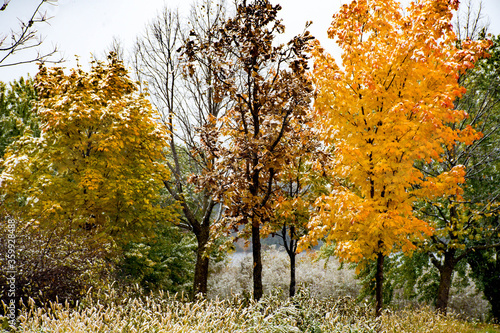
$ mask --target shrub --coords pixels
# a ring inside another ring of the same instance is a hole
[[[188,292],[192,290],[192,282],[194,273],[195,255],[196,246],[191,236],[181,232],[177,227],[166,225],[161,225],[156,228],[156,237],[153,239],[146,239],[142,242],[130,242],[124,247],[123,252],[117,264],[117,273],[118,281],[124,284],[129,285],[137,283],[145,292],[164,290],[164,291],[177,292],[184,291]]]
[[[14,234],[15,263],[13,268],[16,288],[15,293],[16,304],[20,299],[26,301],[30,298],[40,305],[50,301],[65,301],[73,304],[82,297],[89,288],[102,278],[101,274],[106,266],[103,255],[102,247],[87,241],[85,234],[74,229],[72,233],[56,224],[51,228],[43,228],[4,217],[0,227],[0,239],[6,239]],[[3,268],[0,272],[0,288],[3,302],[7,303],[9,298],[7,294],[7,279],[13,275],[9,270]],[[9,250],[6,242],[0,242],[0,267],[7,267],[7,254]],[[7,228],[7,220],[16,226],[13,230]]]

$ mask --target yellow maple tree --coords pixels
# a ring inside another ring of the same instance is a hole
[[[166,128],[157,121],[158,117],[145,96],[138,93],[123,64],[114,55],[110,55],[108,63],[93,62],[89,73],[78,68],[67,74],[60,68],[48,69],[42,65],[36,77],[35,86],[39,98],[34,107],[40,119],[41,135],[36,137],[27,132],[7,149],[0,179],[0,212],[25,222],[36,228],[44,228],[57,225],[72,229],[92,230],[102,243],[112,244],[113,241],[133,239],[149,230],[153,223],[174,218],[173,210],[162,206],[160,200],[160,190],[169,176],[167,168],[161,163],[162,151],[167,144]]]
[[[469,143],[481,136],[470,127],[460,130],[448,125],[463,120],[467,112],[454,109],[454,100],[465,92],[457,81],[459,73],[471,67],[484,52],[489,43],[468,41],[458,46],[451,24],[452,13],[457,7],[459,2],[446,0],[413,1],[405,11],[397,0],[359,0],[343,6],[335,16],[328,32],[342,50],[342,65],[338,66],[333,58],[316,42],[313,53],[314,60],[313,81],[317,87],[313,115],[322,139],[334,149],[334,160],[331,171],[336,179],[329,194],[321,197],[316,202],[317,212],[309,223],[310,233],[303,241],[303,246],[322,238],[337,244],[336,252],[341,259],[360,263],[377,258],[376,293],[376,314],[380,313],[382,299],[383,261],[385,256],[396,250],[408,251],[414,248],[412,239],[432,234],[432,228],[413,214],[413,202],[421,197],[460,196],[461,190],[458,185],[464,181],[464,169],[460,165],[435,177],[429,177],[413,166],[416,160],[439,160],[444,146],[451,146],[458,142]]]

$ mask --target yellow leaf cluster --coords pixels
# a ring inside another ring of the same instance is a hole
[[[66,75],[62,68],[48,69],[42,66],[36,78],[36,87],[39,99],[35,107],[40,118],[42,133],[40,138],[24,137],[16,143],[16,149],[8,150],[0,179],[3,202],[1,208],[9,214],[17,214],[24,220],[35,219],[42,224],[53,223],[70,224],[78,228],[83,223],[90,223],[106,234],[137,236],[139,230],[147,230],[150,225],[159,219],[172,218],[172,210],[160,208],[159,193],[164,181],[169,178],[168,169],[161,163],[162,151],[167,145],[166,129],[158,121],[158,116],[144,96],[140,95],[121,62],[112,57],[108,63],[94,62],[89,73],[77,68]],[[26,198],[30,198],[26,205],[18,205]]]

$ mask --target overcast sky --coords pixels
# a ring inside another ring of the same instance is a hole
[[[88,63],[90,56],[94,54],[101,58],[112,42],[113,38],[120,40],[126,48],[131,48],[135,40],[145,29],[146,24],[152,20],[166,6],[172,9],[179,8],[182,13],[187,14],[193,1],[187,0],[59,0],[57,6],[43,5],[48,15],[52,17],[48,24],[40,23],[37,27],[40,34],[44,37],[43,48],[48,49],[56,45],[67,61],[63,67],[75,67],[75,55],[78,55],[82,64]],[[280,3],[283,7],[281,14],[286,28],[286,32],[290,37],[303,31],[306,21],[313,21],[310,31],[324,44],[333,44],[326,38],[326,31],[331,21],[331,17],[337,10],[341,4],[351,2],[347,0],[272,0],[273,3]],[[19,19],[26,21],[41,0],[10,0],[6,10],[0,12],[0,36],[5,37],[12,30],[19,30]],[[490,26],[490,31],[494,34],[500,34],[500,0],[483,0],[484,13],[488,15]],[[7,82],[29,73],[34,76],[37,70],[37,66],[33,64],[3,68],[0,68],[0,81]],[[19,54],[19,58],[10,57],[10,62],[17,59],[21,60],[28,56],[26,52]],[[1,6],[4,0],[0,0]]]

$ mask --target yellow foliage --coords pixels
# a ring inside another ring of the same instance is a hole
[[[110,57],[109,63],[94,62],[89,73],[77,68],[66,75],[61,68],[48,69],[42,66],[36,78],[36,87],[39,99],[35,107],[40,118],[42,133],[40,138],[25,136],[11,146],[2,165],[4,169],[0,179],[2,200],[0,208],[7,214],[14,214],[25,220],[33,219],[42,224],[52,223],[73,224],[76,228],[89,221],[104,232],[125,235],[137,236],[139,230],[145,230],[157,219],[171,218],[172,211],[159,206],[159,190],[169,177],[167,167],[155,161],[162,160],[162,150],[167,144],[166,130],[158,121],[158,116],[144,96],[137,93],[135,85],[128,76],[123,64],[114,57]],[[19,205],[25,198],[30,198],[26,205]]]

